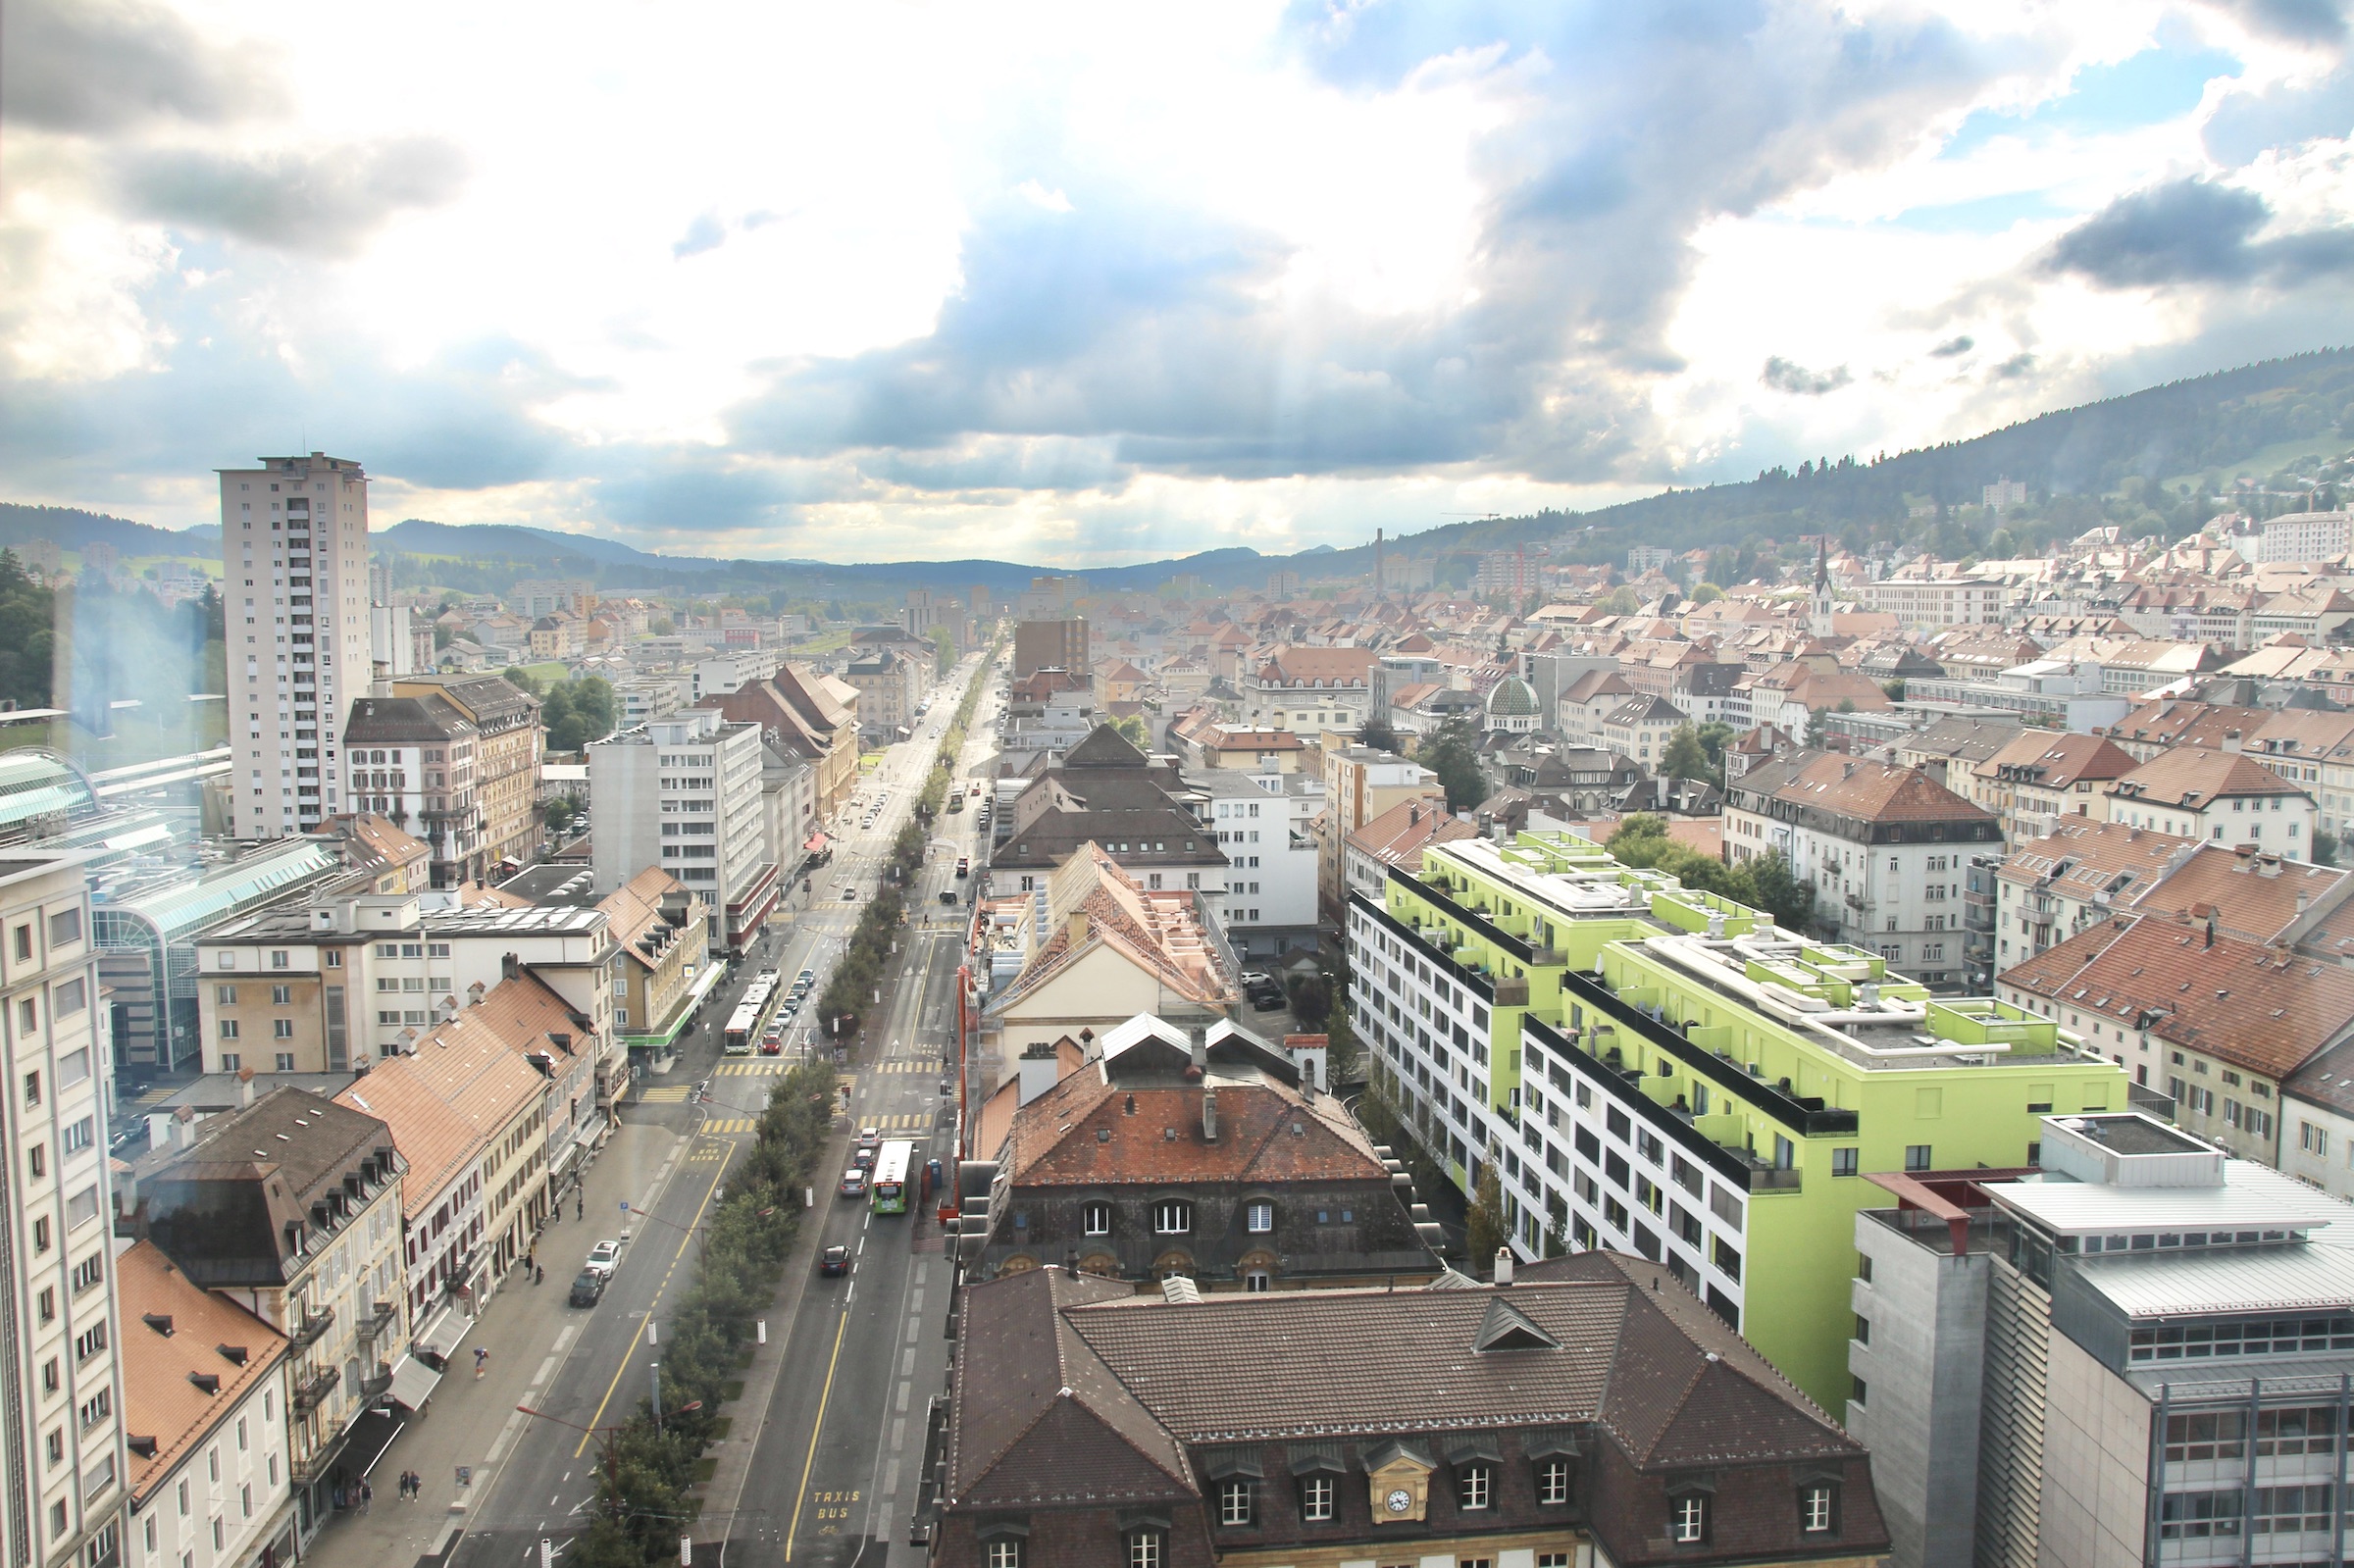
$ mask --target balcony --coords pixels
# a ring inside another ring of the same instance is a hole
[[[299,1378],[291,1395],[291,1406],[297,1412],[308,1412],[321,1406],[338,1384],[339,1376],[333,1367],[326,1367]]]
[[[333,1310],[330,1306],[306,1315],[305,1319],[289,1336],[291,1347],[296,1350],[305,1349],[318,1341],[333,1321]]]
[[[397,1316],[397,1304],[390,1300],[381,1300],[355,1325],[355,1332],[360,1339],[366,1341],[373,1341],[394,1323]]]

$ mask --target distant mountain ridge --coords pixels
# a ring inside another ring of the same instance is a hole
[[[2134,475],[2155,479],[2239,461],[2271,444],[2310,436],[2322,447],[2354,443],[2354,349],[2332,348],[2218,372],[2042,415],[1979,435],[1867,463],[1843,457],[1793,474],[1777,467],[1748,481],[1678,489],[1587,513],[1559,512],[1453,523],[1390,539],[1394,553],[1457,557],[1586,533],[1575,549],[1583,559],[1609,559],[1630,538],[1681,548],[1714,546],[1753,532],[1772,537],[1904,516],[1908,496],[1949,505],[1976,502],[1980,486],[2005,477],[2052,493],[2099,493]],[[844,563],[660,554],[598,537],[517,525],[453,525],[409,518],[374,533],[382,551],[595,578],[606,586],[771,585],[788,582],[810,593],[978,585],[1008,595],[1045,575],[1080,576],[1112,592],[1144,588],[1188,574],[1221,589],[1262,582],[1270,570],[1289,568],[1320,578],[1369,573],[1371,545],[1320,545],[1283,557],[1236,546],[1113,568],[1071,568],[991,560]],[[128,555],[213,554],[220,548],[217,525],[177,531],[78,509],[0,503],[0,546],[46,537],[71,550],[103,540]]]

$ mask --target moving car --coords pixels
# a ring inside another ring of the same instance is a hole
[[[759,1049],[761,1054],[772,1055],[781,1054],[783,1039],[783,1030],[781,1025],[773,1025],[764,1033]]]
[[[841,1276],[848,1273],[850,1256],[849,1248],[844,1245],[837,1244],[825,1247],[820,1254],[819,1271],[823,1276]]]
[[[594,1306],[601,1297],[607,1282],[607,1275],[585,1268],[576,1278],[571,1287],[568,1297],[569,1305],[587,1307]]]
[[[838,1188],[839,1194],[845,1197],[858,1198],[865,1196],[868,1176],[865,1167],[854,1166],[844,1173]]]
[[[855,1141],[858,1147],[870,1149],[879,1147],[883,1140],[880,1129],[872,1125],[860,1127]]]
[[[959,879],[968,877],[970,873],[970,862],[969,857],[959,857],[956,863],[954,875]]]
[[[871,1169],[876,1162],[878,1150],[874,1147],[861,1145],[853,1149],[853,1166],[862,1169]]]
[[[587,1271],[603,1276],[611,1274],[617,1265],[620,1243],[613,1239],[599,1239],[591,1249],[584,1266]]]
[[[855,900],[857,893],[853,885],[845,885],[841,887],[841,898],[846,901]]]

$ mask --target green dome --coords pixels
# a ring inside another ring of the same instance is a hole
[[[1524,718],[1539,715],[1540,707],[1537,696],[1528,683],[1516,676],[1508,676],[1497,683],[1490,693],[1486,705],[1486,713],[1492,718]]]

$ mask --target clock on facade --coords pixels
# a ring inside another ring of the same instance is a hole
[[[1388,1511],[1397,1514],[1405,1514],[1410,1509],[1412,1500],[1410,1492],[1404,1488],[1392,1489],[1387,1494],[1385,1500]]]

